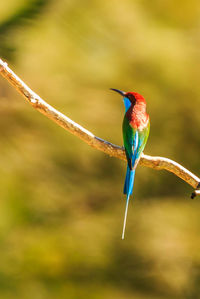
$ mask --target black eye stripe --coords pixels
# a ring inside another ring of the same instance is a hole
[[[128,94],[128,98],[129,98],[131,102],[135,102],[136,100],[135,96],[131,94]]]

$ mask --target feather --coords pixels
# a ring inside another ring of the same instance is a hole
[[[126,206],[124,220],[123,228],[122,235],[122,241],[124,238],[126,225],[127,215],[128,209],[129,199],[130,195],[127,195]]]
[[[131,104],[130,100],[126,97],[123,98],[123,99],[125,107],[125,114],[127,112],[131,105]]]

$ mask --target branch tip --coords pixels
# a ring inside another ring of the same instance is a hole
[[[200,190],[195,190],[191,195],[192,200],[193,199],[197,196],[200,195]]]

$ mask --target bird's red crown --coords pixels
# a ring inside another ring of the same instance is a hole
[[[138,102],[136,103],[142,103],[146,104],[146,102],[143,96],[136,92],[126,92],[125,95],[132,103]]]

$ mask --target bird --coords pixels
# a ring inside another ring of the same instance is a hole
[[[133,192],[133,188],[135,175],[135,171],[144,149],[149,135],[150,127],[150,120],[149,116],[146,111],[146,102],[143,96],[136,92],[126,92],[116,89],[110,88],[114,91],[120,94],[123,98],[124,103],[125,107],[125,112],[122,126],[123,138],[124,147],[127,161],[127,168],[123,192],[126,196],[126,205],[124,219],[122,235],[122,239],[124,240],[129,201],[130,196]]]

